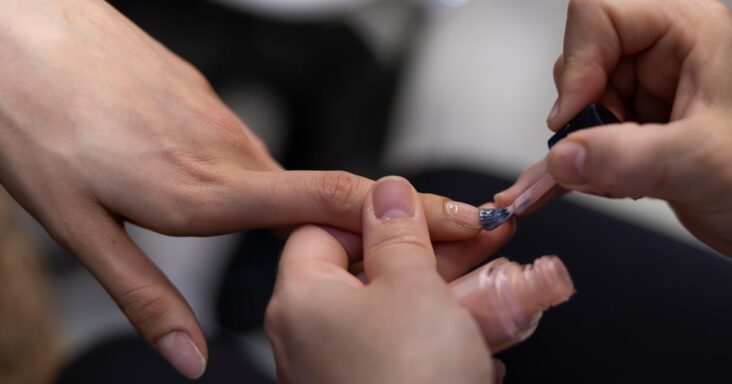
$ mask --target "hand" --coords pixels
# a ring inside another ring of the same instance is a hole
[[[363,220],[364,267],[370,283],[365,285],[347,271],[350,245],[338,240],[343,234],[339,231],[313,226],[300,227],[290,238],[283,252],[275,292],[267,311],[266,330],[274,348],[280,382],[290,383],[491,383],[494,375],[490,352],[469,312],[459,304],[443,279],[436,271],[436,260],[425,221],[425,212],[417,202],[417,195],[407,182],[398,178],[387,178],[378,182],[364,203]],[[485,246],[472,251],[488,251]]]
[[[304,223],[321,223],[360,233],[361,205],[373,181],[342,172],[285,172],[269,155],[263,143],[222,103],[200,73],[145,34],[105,2],[97,0],[9,0],[0,7],[0,182],[66,249],[74,253],[108,291],[138,331],[186,376],[197,378],[205,369],[206,343],[197,320],[179,292],[131,240],[123,228],[126,221],[172,236],[212,235],[256,227],[266,227]],[[476,208],[431,195],[422,195],[422,202],[434,241],[471,240],[479,231]],[[460,259],[471,264],[478,260]]]
[[[586,0],[570,1],[564,52],[555,65],[555,79],[560,96],[548,121],[550,129],[557,130],[591,102],[600,102],[622,118],[638,122],[595,128],[575,133],[555,146],[548,156],[549,169],[556,180],[566,189],[618,198],[648,196],[667,200],[683,224],[699,239],[722,252],[732,256],[732,121],[732,79],[729,75],[732,64],[732,17],[723,3],[715,0],[688,1],[684,0]]]

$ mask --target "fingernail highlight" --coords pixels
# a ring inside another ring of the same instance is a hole
[[[156,345],[157,349],[168,362],[185,377],[191,379],[197,379],[201,377],[205,371],[207,362],[197,347],[187,333],[180,331],[173,331],[161,338]]]
[[[561,183],[574,185],[583,184],[588,181],[586,165],[587,156],[587,152],[584,146],[578,143],[571,141],[562,141],[555,146],[551,153],[551,161],[554,165],[553,170],[553,176]]]
[[[464,203],[452,201],[445,202],[445,209],[450,220],[455,224],[464,228],[477,230],[481,229],[479,218],[479,210],[477,207]]]
[[[415,201],[414,193],[410,184],[404,179],[394,177],[390,177],[379,181],[374,187],[373,196],[373,201],[374,213],[378,219],[387,220],[413,217],[415,214]]]

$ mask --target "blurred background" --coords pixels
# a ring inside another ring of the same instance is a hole
[[[290,169],[344,169],[373,178],[392,173],[408,176],[421,191],[439,193],[476,204],[489,201],[525,168],[546,155],[546,117],[556,96],[551,74],[554,61],[561,51],[567,0],[184,0],[172,1],[116,0],[112,4],[156,38],[201,69],[231,108],[267,143],[277,159]],[[619,383],[648,382],[729,382],[721,378],[732,359],[728,350],[732,337],[724,325],[732,320],[732,265],[687,234],[664,203],[652,200],[616,201],[571,194],[519,223],[518,236],[500,253],[525,262],[551,252],[562,256],[576,280],[579,294],[569,304],[548,313],[533,339],[501,355],[508,366],[507,382]],[[5,195],[0,197],[0,383],[185,383],[136,334],[104,290],[67,254],[46,237],[41,229]],[[130,226],[133,236],[187,298],[211,340],[210,368],[201,383],[274,383],[274,362],[261,326],[282,241],[267,231],[255,231],[214,238],[170,238]]]

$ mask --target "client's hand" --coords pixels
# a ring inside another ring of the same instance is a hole
[[[267,312],[266,328],[274,348],[280,381],[291,383],[493,383],[495,368],[490,354],[477,325],[468,311],[459,304],[436,268],[437,261],[429,237],[424,211],[413,188],[405,180],[393,177],[379,180],[365,200],[363,214],[363,246],[365,270],[370,282],[367,286],[348,272],[350,245],[339,230],[310,226],[301,227],[290,238],[283,253],[275,292]]]
[[[213,235],[251,228],[310,223],[326,224],[359,233],[361,225],[361,205],[373,181],[343,172],[286,172],[271,158],[262,142],[224,105],[200,73],[131,23],[104,1],[97,0],[0,1],[0,182],[65,248],[74,253],[107,290],[138,331],[187,377],[196,378],[204,372],[207,354],[205,338],[185,299],[126,233],[123,223],[130,222],[167,235]],[[433,241],[472,239],[479,231],[476,209],[432,195],[422,195]]]

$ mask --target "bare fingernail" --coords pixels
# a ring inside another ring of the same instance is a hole
[[[464,228],[478,230],[482,228],[479,221],[479,211],[477,207],[464,203],[452,201],[445,202],[445,209],[450,220],[455,224]]]
[[[373,205],[375,214],[378,219],[387,220],[414,217],[415,213],[415,199],[413,190],[410,184],[404,179],[396,177],[389,177],[378,181],[374,188],[373,195]]]
[[[552,121],[559,115],[560,111],[560,99],[558,98],[555,102],[555,103],[548,117],[547,121],[550,122]]]
[[[173,331],[161,338],[156,345],[156,347],[166,360],[185,377],[191,379],[197,379],[201,377],[205,371],[207,362],[197,347],[187,333],[180,331]]]
[[[565,184],[576,185],[584,184],[588,181],[586,165],[587,156],[587,152],[584,146],[576,142],[564,140],[560,142],[553,148],[551,156],[551,161],[554,165],[553,170],[553,174],[557,181]]]

